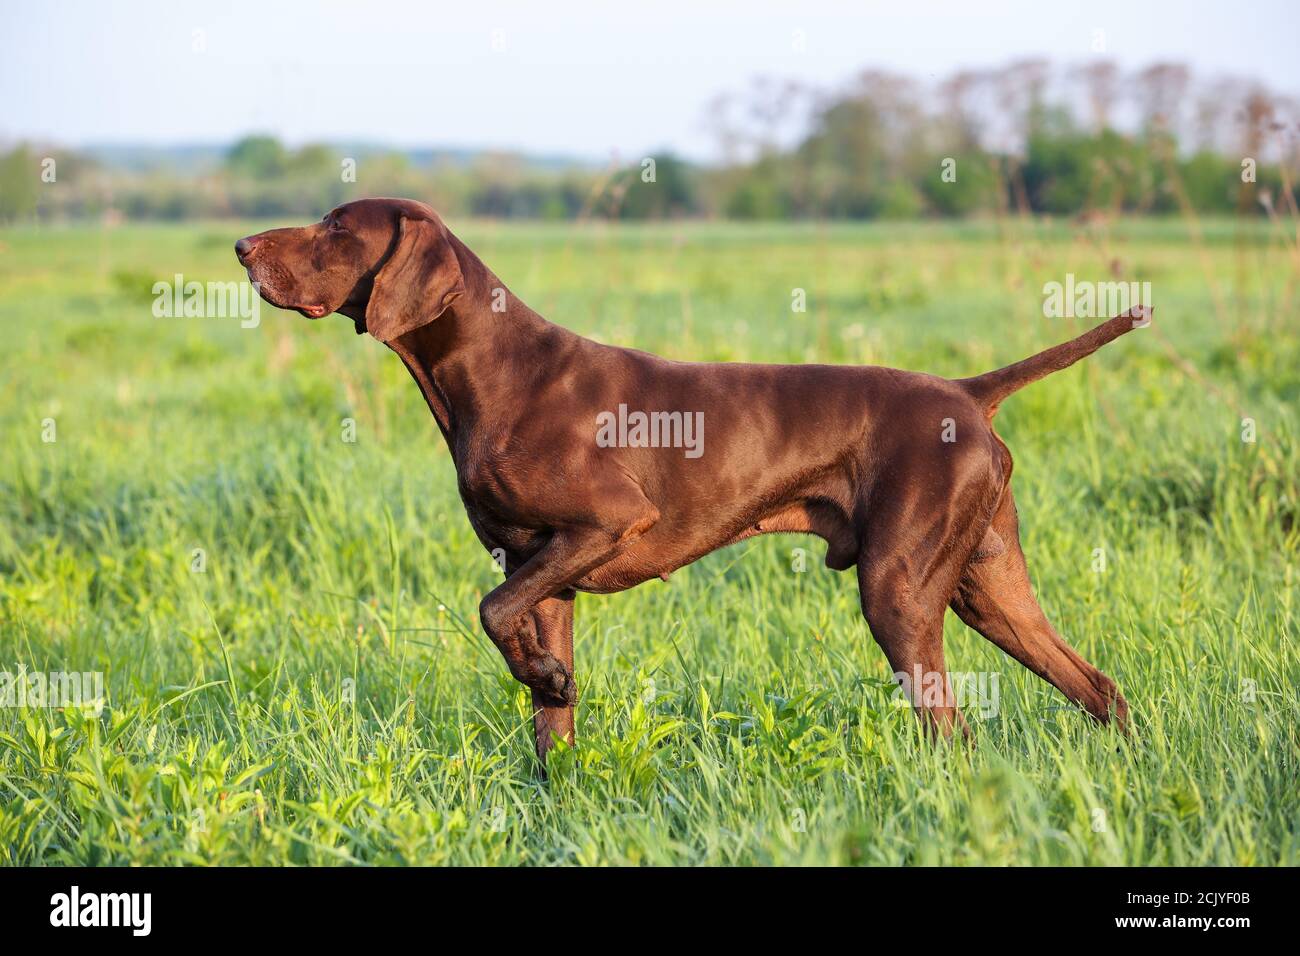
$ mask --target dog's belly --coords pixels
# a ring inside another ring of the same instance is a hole
[[[614,558],[580,578],[573,586],[578,590],[591,593],[615,593],[656,578],[667,580],[671,573],[716,550],[761,534],[789,532],[814,534],[827,541],[826,565],[835,570],[845,570],[856,562],[860,544],[848,521],[838,508],[824,501],[802,501],[778,509],[746,524],[738,531],[733,528],[721,528],[703,537],[683,533],[669,525],[657,526]]]

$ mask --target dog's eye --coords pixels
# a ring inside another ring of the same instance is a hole
[[[333,220],[328,223],[327,228],[330,233],[343,233],[347,232],[346,228],[337,220]]]

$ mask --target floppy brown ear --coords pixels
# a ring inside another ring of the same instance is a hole
[[[456,298],[466,291],[458,259],[443,224],[430,220],[401,217],[396,247],[374,281],[366,312],[366,328],[377,339],[387,342],[437,319]]]

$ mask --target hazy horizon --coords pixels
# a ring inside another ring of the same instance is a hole
[[[418,150],[502,150],[594,161],[667,149],[696,160],[715,160],[718,152],[706,119],[709,103],[720,94],[743,91],[760,75],[833,90],[868,68],[886,69],[927,82],[962,68],[985,68],[1032,56],[1068,66],[1106,57],[1129,69],[1159,62],[1184,62],[1201,78],[1234,76],[1258,80],[1283,95],[1300,93],[1300,68],[1293,42],[1300,15],[1283,0],[1266,0],[1248,9],[1226,4],[1134,4],[1105,0],[1074,9],[1048,9],[1020,0],[987,3],[978,11],[946,4],[848,7],[819,1],[794,7],[726,2],[702,9],[676,1],[651,9],[568,3],[539,6],[504,2],[438,9],[391,1],[360,5],[326,3],[309,9],[237,2],[219,10],[150,0],[121,10],[82,1],[54,9],[8,8],[0,80],[7,104],[0,140],[34,139],[72,146],[221,146],[250,133],[270,133],[290,144],[343,141]],[[1105,50],[1094,51],[1100,30]]]

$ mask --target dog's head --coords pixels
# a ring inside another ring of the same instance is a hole
[[[366,331],[386,342],[436,319],[466,289],[459,261],[446,226],[430,207],[407,199],[364,199],[339,206],[314,225],[275,229],[240,239],[235,244],[236,255],[264,299],[276,307],[295,310],[312,320],[337,311],[354,319],[358,332]]]

